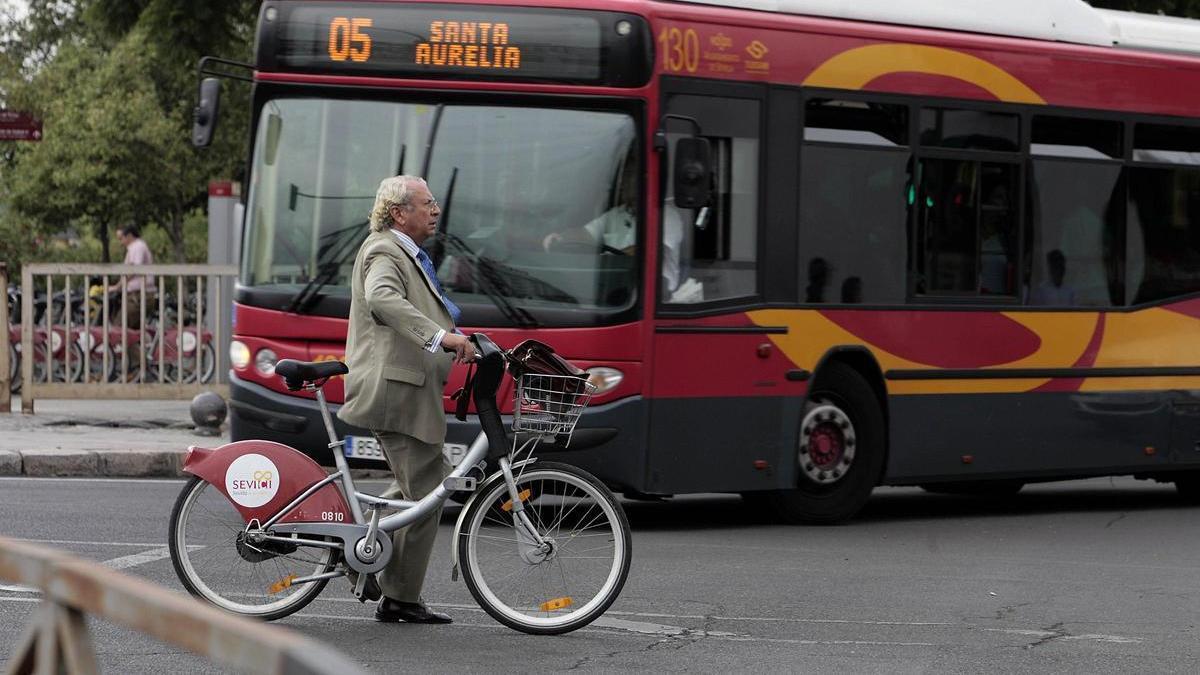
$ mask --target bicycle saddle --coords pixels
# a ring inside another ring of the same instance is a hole
[[[275,366],[274,373],[284,379],[286,388],[293,391],[300,390],[306,382],[310,382],[348,373],[348,368],[345,363],[338,361],[303,362],[290,359],[282,359]]]

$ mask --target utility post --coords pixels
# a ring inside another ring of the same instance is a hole
[[[208,263],[237,265],[239,261],[243,211],[240,201],[240,184],[235,181],[210,181],[208,192]],[[217,339],[215,346],[217,360],[214,383],[226,381],[229,368],[228,348],[234,323],[233,310],[234,279],[221,279],[219,288],[210,287],[207,291],[206,305],[210,308],[207,319],[207,326]]]

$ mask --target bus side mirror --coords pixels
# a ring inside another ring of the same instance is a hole
[[[217,123],[219,109],[220,87],[220,79],[213,77],[202,79],[199,89],[199,100],[193,111],[192,145],[199,148],[210,145]]]
[[[710,200],[711,151],[709,141],[702,138],[688,137],[678,139],[675,150],[673,194],[675,206],[684,209],[694,209],[706,206]]]

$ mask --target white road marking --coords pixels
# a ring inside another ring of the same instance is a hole
[[[1137,638],[1124,636],[1097,634],[1090,634],[1072,635],[1054,631],[990,628],[984,628],[983,631],[1021,635],[1042,638],[1054,638],[1058,640],[1090,640],[1099,642],[1118,643],[1125,644],[1142,642],[1143,638]]]
[[[922,642],[867,640],[815,640],[763,637],[720,631],[691,630],[676,626],[624,620],[602,615],[589,626],[576,632],[610,634],[616,631],[631,634],[687,638],[701,638],[740,642],[753,642],[804,645],[823,645],[937,647],[938,643]],[[1089,640],[1099,642],[1125,644],[1143,642],[1141,638],[1100,634],[1067,635],[1038,629],[1015,629],[983,628],[967,624],[933,623],[928,622],[911,624],[894,622],[837,620],[838,623],[866,625],[908,625],[938,627],[948,626],[968,630],[979,630],[1043,638],[1058,636],[1059,640]],[[293,618],[369,622],[375,622],[372,616],[304,613],[295,614]],[[504,626],[492,623],[480,624],[455,621],[455,626],[471,628],[509,630]],[[479,607],[468,605],[431,603],[431,607],[470,611],[483,613]],[[0,602],[40,602],[37,598],[0,597]],[[34,589],[17,590],[23,587],[0,586],[0,591],[21,592],[38,592]],[[156,550],[123,558],[131,559],[157,552]],[[352,600],[330,598],[326,600],[359,602]],[[606,614],[635,614],[610,611]],[[681,618],[692,618],[693,615],[675,615]],[[107,563],[124,560],[119,558]]]
[[[1089,640],[1112,643],[1141,643],[1144,639],[1126,636],[1098,634],[1064,635],[1041,629],[1019,629],[989,628],[976,625],[947,622],[913,622],[837,619],[812,619],[781,617],[743,617],[735,616],[655,613],[610,610],[593,622],[592,626],[636,633],[672,636],[712,637],[740,641],[748,640],[794,644],[847,644],[920,646],[933,644],[921,642],[902,642],[815,640],[805,640],[757,637],[731,632],[694,630],[677,626],[621,619],[617,617],[657,618],[683,620],[704,620],[874,626],[889,626],[996,632],[1043,638],[1060,635],[1059,640]],[[429,603],[434,608],[481,613],[485,611],[476,605],[449,603]],[[316,601],[361,604],[354,598],[320,597]],[[319,615],[328,618],[347,618],[351,620],[374,620],[361,617],[338,615]]]
[[[8,585],[0,584],[0,591],[18,593],[40,593],[39,589],[18,585]]]
[[[828,619],[814,619],[783,617],[705,615],[688,614],[684,615],[677,614],[620,611],[611,609],[605,612],[605,617],[613,616],[683,620],[709,620],[814,624],[836,624],[880,626],[942,627],[951,628],[974,627],[950,622],[913,622],[870,620]],[[476,605],[447,603],[429,603],[433,606],[449,609],[472,611],[484,611]],[[353,598],[319,597],[318,602],[359,603]]]
[[[711,639],[744,642],[758,642],[811,645],[899,646],[937,647],[936,643],[914,642],[836,640],[811,640],[776,638],[765,638],[727,633],[697,631],[687,631],[684,637],[703,637]],[[375,622],[374,617],[319,614],[311,613],[300,613],[292,616],[296,618],[303,618],[327,620],[343,620],[365,622]],[[603,624],[606,618],[602,617],[588,627],[580,629],[574,632],[613,635],[614,631],[610,627]],[[468,623],[457,621],[452,626],[478,629],[511,631],[506,627],[497,623],[489,624]],[[632,634],[648,634],[642,630],[617,629]],[[448,605],[430,605],[437,607],[445,607]]]
[[[163,542],[115,542],[70,540],[40,539],[22,538],[12,538],[17,541],[39,544],[68,545],[112,546],[133,547],[144,548],[161,546]]]
[[[117,570],[124,569],[156,561],[170,557],[170,551],[168,547],[160,547],[135,554],[119,557],[104,561],[100,564],[111,569]]]
[[[635,621],[603,616],[596,619],[591,625],[600,627],[617,629],[636,633],[675,636],[684,634],[687,630],[681,627]]]

